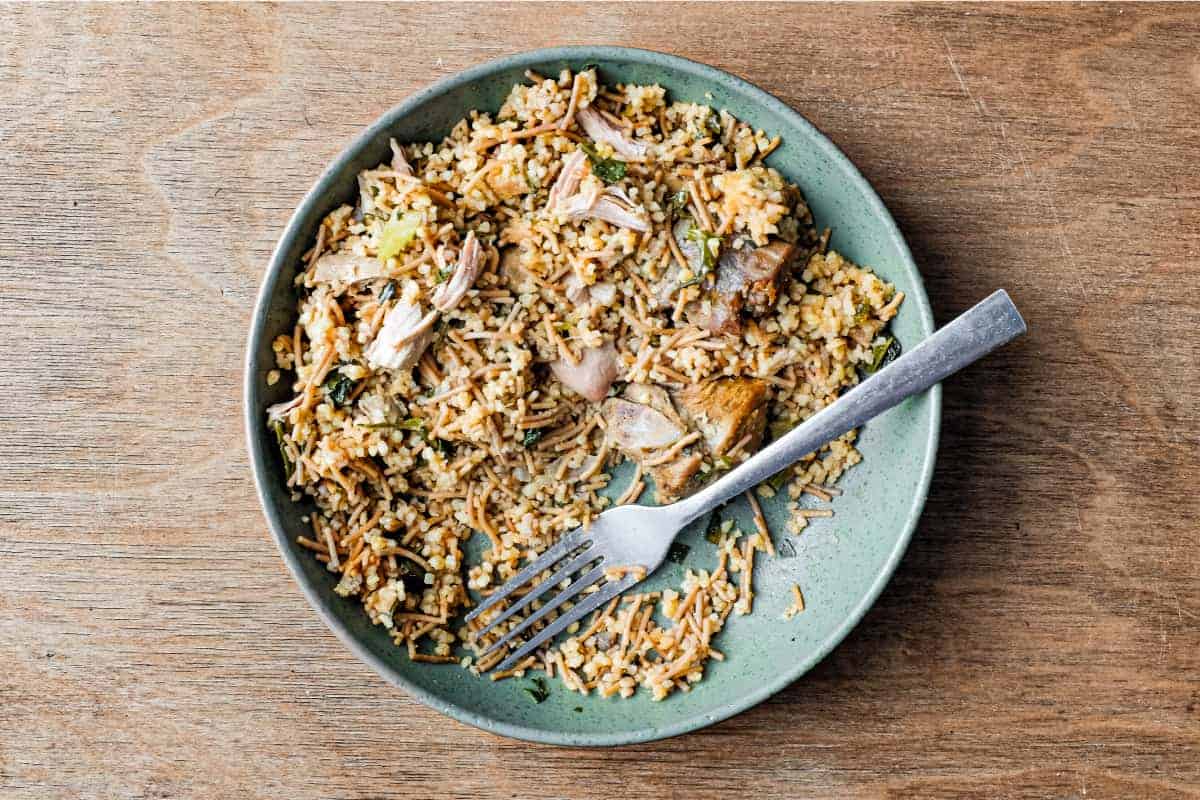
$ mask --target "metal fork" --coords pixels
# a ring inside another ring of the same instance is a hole
[[[553,573],[473,634],[475,639],[527,608],[582,569],[581,574],[479,655],[483,658],[508,644],[570,601],[578,600],[496,666],[506,671],[575,622],[650,575],[662,563],[674,538],[688,523],[769,478],[840,435],[860,425],[911,396],[921,392],[1025,332],[1027,326],[1005,291],[1000,289],[887,366],[716,481],[687,498],[665,506],[624,505],[603,512],[588,527],[572,530],[467,615],[468,623],[510,597],[514,591],[553,567]],[[605,573],[616,566],[628,570],[608,580]],[[599,583],[599,590],[584,593]]]

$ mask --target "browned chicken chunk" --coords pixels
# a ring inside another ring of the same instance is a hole
[[[685,494],[702,463],[702,457],[700,453],[682,454],[668,463],[649,468],[648,472],[654,481],[656,489],[656,501],[660,504],[671,502]]]
[[[708,449],[714,457],[721,457],[736,445],[745,440],[742,450],[747,453],[755,451],[761,441],[766,421],[766,403],[769,395],[767,382],[754,378],[722,378],[681,390],[675,397],[677,405],[683,415],[702,436]]]
[[[742,453],[749,454],[759,447],[765,427],[768,386],[765,381],[753,378],[723,378],[682,390],[671,398],[662,387],[634,383],[626,388],[623,399],[609,398],[602,410],[611,441],[629,457],[643,464],[655,482],[657,503],[672,502],[692,487],[703,460],[705,449],[714,459],[723,456],[740,443]],[[656,457],[684,435],[686,426],[700,433],[704,444],[686,448],[668,462],[655,464]]]
[[[631,384],[625,389],[623,398],[611,398],[605,401],[602,411],[609,439],[628,457],[640,463],[651,462],[647,471],[655,482],[657,503],[670,502],[679,496],[699,469],[702,459],[699,453],[685,451],[668,462],[654,465],[654,459],[685,435],[686,426],[676,411],[666,390],[660,387],[647,384]]]
[[[781,240],[777,240],[760,247],[747,246],[726,251],[719,260],[716,291],[723,294],[736,293],[744,295],[746,310],[752,315],[758,316],[768,313],[774,305],[778,295],[789,275],[791,264],[797,256],[798,247]]]
[[[782,240],[775,240],[761,247],[755,247],[747,241],[739,247],[723,249],[715,267],[715,279],[709,289],[687,306],[686,315],[690,323],[715,333],[740,333],[742,325],[741,316],[744,312],[754,317],[769,313],[790,274],[792,265],[800,253],[798,247]],[[693,274],[703,274],[703,265],[699,247],[687,234],[693,223],[681,219],[673,228],[673,235]],[[673,264],[657,287],[656,296],[660,305],[668,306],[681,285],[679,265]]]

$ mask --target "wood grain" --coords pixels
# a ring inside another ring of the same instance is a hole
[[[3,5],[0,22],[0,498],[0,798],[736,797],[1200,797],[1200,202],[1200,5],[644,6]],[[703,732],[655,744],[604,751],[557,749],[502,740],[444,719],[391,688],[351,657],[308,609],[275,552],[253,494],[238,416],[242,355],[251,302],[276,234],[321,168],[359,129],[407,94],[469,65],[516,50],[574,42],[620,43],[676,52],[742,75],[783,98],[833,138],[874,182],[911,242],[941,322],[1003,285],[1029,319],[1029,337],[946,383],[946,422],[936,477],[919,532],[894,581],[857,630],[810,675],[762,706]]]

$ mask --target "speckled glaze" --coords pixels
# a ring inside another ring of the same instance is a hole
[[[244,407],[250,457],[260,499],[279,549],[311,605],[344,643],[383,677],[431,707],[464,722],[505,736],[564,745],[619,745],[678,735],[726,718],[755,705],[799,678],[843,639],[877,597],[902,556],[923,507],[934,464],[940,419],[940,387],[907,401],[866,425],[858,442],[865,460],[844,476],[833,519],[817,519],[799,536],[785,535],[785,510],[779,502],[764,504],[781,555],[775,559],[760,556],[755,570],[756,597],[753,616],[732,618],[716,642],[728,660],[710,663],[703,681],[692,690],[655,703],[643,692],[628,700],[581,697],[550,681],[551,695],[539,705],[526,691],[529,679],[492,682],[452,665],[412,664],[381,627],[371,626],[359,605],[334,595],[335,578],[294,542],[306,509],[289,500],[272,435],[265,425],[264,408],[284,398],[287,381],[268,388],[264,377],[273,364],[271,340],[291,327],[295,299],[291,285],[301,253],[308,247],[323,216],[342,202],[354,202],[356,172],[390,158],[388,136],[407,142],[440,138],[471,108],[495,110],[527,68],[552,76],[562,68],[597,63],[604,81],[662,84],[672,98],[707,103],[784,139],[767,162],[800,185],[819,225],[833,228],[832,246],[856,262],[869,265],[908,295],[892,327],[903,346],[913,345],[934,331],[931,311],[916,265],[895,223],[875,192],[846,157],[805,119],[772,96],[727,73],[674,56],[628,48],[583,46],[532,51],[480,65],[415,94],[381,117],[341,153],[317,180],[287,225],[271,259],[258,298],[248,342]],[[684,567],[714,567],[715,559],[699,523],[680,537],[691,548],[682,565],[669,563],[649,580],[651,588],[679,583]],[[802,585],[808,608],[790,621],[782,620],[793,582]],[[743,499],[722,512],[751,527]]]

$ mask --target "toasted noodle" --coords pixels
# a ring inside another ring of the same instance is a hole
[[[888,343],[884,329],[904,298],[889,283],[827,249],[828,233],[818,234],[798,188],[762,161],[781,142],[715,109],[667,99],[661,86],[599,86],[594,71],[546,77],[529,73],[495,115],[474,111],[441,142],[393,144],[390,161],[360,173],[357,202],[329,213],[300,265],[295,328],[273,342],[277,368],[293,392],[270,412],[295,500],[312,504],[312,532],[297,541],[339,578],[337,593],[360,600],[365,612],[417,661],[489,669],[508,653],[471,660],[522,620],[519,614],[469,645],[470,630],[455,622],[472,605],[467,590],[490,594],[567,531],[586,524],[613,503],[633,503],[652,485],[661,501],[690,493],[834,400],[878,362]],[[523,676],[535,668],[572,691],[627,698],[640,688],[659,700],[702,679],[708,660],[738,657],[713,649],[713,639],[733,612],[752,612],[754,555],[775,550],[759,501],[748,492],[755,529],[744,533],[725,520],[685,559],[682,583],[673,590],[614,599],[568,629],[568,637],[492,679]],[[842,473],[860,460],[851,431],[795,465],[781,482],[760,485],[759,497],[785,492],[792,533],[831,509],[799,507],[802,493],[829,502]],[[609,487],[612,468],[627,458],[637,465],[631,482]],[[773,271],[747,273],[744,266],[771,252],[785,252]],[[463,544],[474,534],[485,544],[481,559],[467,563]],[[639,565],[606,565],[608,580],[645,572]],[[471,624],[476,631],[502,611],[502,605]],[[804,608],[797,586],[793,614]]]
[[[804,611],[805,605],[803,594],[799,585],[792,585],[792,604],[784,611],[783,615],[785,619],[791,619],[796,615]]]

